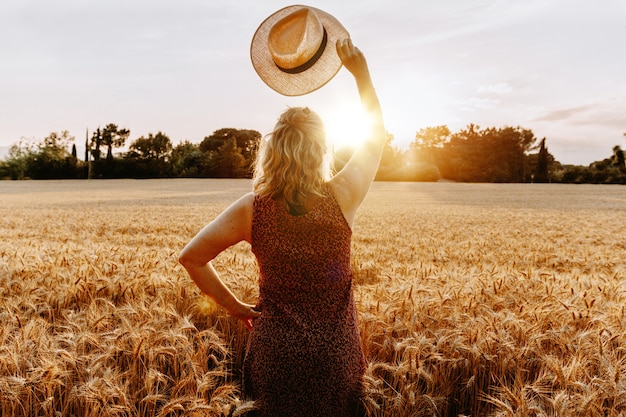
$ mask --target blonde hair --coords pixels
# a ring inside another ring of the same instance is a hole
[[[323,185],[331,178],[330,159],[323,122],[317,114],[306,107],[294,107],[286,110],[279,118],[272,132],[262,139],[257,155],[253,179],[253,189],[256,194],[270,197],[274,199],[282,199],[291,208],[302,210],[304,203],[305,197],[312,195],[323,196]]]

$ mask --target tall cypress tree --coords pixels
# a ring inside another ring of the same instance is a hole
[[[549,153],[545,144],[546,139],[542,138],[540,145],[540,149],[538,155],[537,164],[534,178],[534,182],[539,183],[545,183],[549,182]]]
[[[87,163],[88,163],[90,158],[89,157],[90,146],[89,145],[88,129],[86,129],[85,148],[85,157],[84,161]]]

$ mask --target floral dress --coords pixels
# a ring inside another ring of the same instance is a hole
[[[350,257],[351,231],[329,185],[325,186],[324,194],[315,207],[305,214],[296,216],[289,214],[281,202],[265,197],[255,196],[253,213],[251,246],[260,268],[258,309],[263,313],[255,322],[249,337],[244,364],[244,388],[246,396],[254,399],[262,417],[278,416],[283,417],[295,416],[336,417],[357,415],[363,388],[362,381],[365,365],[360,339],[352,286],[352,277]]]

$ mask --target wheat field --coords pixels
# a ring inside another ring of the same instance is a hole
[[[368,359],[366,408],[369,416],[626,416],[626,268],[626,187],[597,185],[406,183],[375,183],[358,215],[353,235],[353,270],[363,347]],[[0,182],[0,416],[244,416],[254,405],[240,398],[240,371],[248,330],[202,296],[177,262],[178,252],[203,225],[251,187],[248,180],[185,180],[44,181]],[[257,268],[248,246],[241,243],[218,257],[214,263],[234,291],[245,301],[255,302]]]

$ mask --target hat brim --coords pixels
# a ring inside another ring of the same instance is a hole
[[[253,67],[262,80],[272,89],[285,96],[297,96],[307,94],[320,88],[330,81],[340,69],[342,64],[336,50],[336,41],[348,38],[349,34],[339,21],[331,15],[317,8],[299,5],[292,5],[284,8],[276,12],[263,21],[253,36],[250,51]],[[273,60],[268,47],[269,34],[272,27],[283,18],[303,7],[313,10],[317,15],[327,33],[328,40],[325,48],[319,59],[308,69],[300,73],[294,74],[286,73],[277,66]]]

